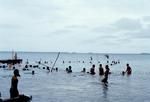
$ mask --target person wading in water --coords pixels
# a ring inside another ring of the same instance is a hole
[[[104,80],[103,78],[102,82],[107,85],[108,83],[108,75],[110,74],[110,70],[108,65],[105,66],[106,70],[104,74]]]
[[[126,64],[127,68],[126,71],[127,75],[131,75],[132,71],[131,66],[130,68],[129,64]]]
[[[18,85],[18,78],[16,77],[20,77],[19,70],[17,69],[14,70],[14,75],[11,80],[11,84],[10,93],[10,98],[13,98],[19,96]]]

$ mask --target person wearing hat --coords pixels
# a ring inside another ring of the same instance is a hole
[[[17,69],[14,70],[14,75],[11,80],[11,84],[10,93],[10,98],[13,98],[19,96],[18,85],[18,78],[16,77],[20,77],[19,70]]]

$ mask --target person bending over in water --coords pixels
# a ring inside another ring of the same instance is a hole
[[[96,74],[95,71],[95,65],[93,64],[91,69],[90,70],[90,74],[95,75]]]
[[[99,73],[100,77],[102,75],[104,75],[104,70],[102,66],[102,64],[100,64],[99,67]]]
[[[13,98],[19,96],[18,85],[18,78],[16,77],[20,77],[19,70],[17,69],[14,70],[14,75],[11,80],[11,84],[10,93],[10,98]]]
[[[127,68],[126,71],[127,75],[130,75],[132,72],[132,70],[130,66],[128,65],[130,64],[126,64]]]
[[[104,74],[104,80],[103,78],[102,82],[107,83],[108,83],[108,75],[110,74],[109,70],[110,72],[109,66],[107,65],[105,66],[106,70]]]

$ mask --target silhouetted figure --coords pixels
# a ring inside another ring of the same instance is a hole
[[[3,68],[6,68],[5,64],[4,66],[3,64]]]
[[[25,68],[28,68],[28,65],[25,65]]]
[[[125,75],[125,71],[122,71],[122,75],[124,76]]]
[[[130,64],[126,64],[127,68],[126,71],[127,75],[130,75],[132,72],[132,70],[130,66],[128,65]]]
[[[15,67],[12,68],[15,69]]]
[[[56,66],[56,72],[58,72],[58,68]]]
[[[50,71],[50,68],[48,67],[47,66],[47,70]]]
[[[32,71],[32,75],[36,74],[35,73],[35,71]]]
[[[14,75],[11,80],[11,84],[10,93],[10,98],[13,98],[19,96],[18,85],[18,78],[16,77],[20,77],[19,70],[17,69],[14,70]]]
[[[90,70],[90,74],[95,75],[95,65],[93,64],[91,69]]]
[[[109,61],[106,62],[109,63]]]
[[[100,64],[99,67],[99,73],[100,77],[102,75],[104,75],[104,70],[102,66],[102,64]]]
[[[66,68],[66,72],[68,72],[68,68]]]
[[[72,73],[72,68],[73,67],[69,66],[68,73]]]
[[[82,68],[84,69],[80,72],[84,72],[85,73],[86,72],[86,68]]]
[[[107,54],[104,56],[108,59],[109,59],[109,55]]]
[[[105,84],[108,83],[108,75],[110,74],[110,70],[108,65],[106,65],[105,68],[106,70],[104,74],[104,79],[101,81],[104,82]]]
[[[29,67],[32,67],[32,65],[29,65]]]

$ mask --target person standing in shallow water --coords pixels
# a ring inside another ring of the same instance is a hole
[[[14,75],[11,80],[11,84],[10,93],[10,98],[13,98],[19,96],[18,85],[18,78],[16,77],[20,77],[19,70],[17,69],[14,70]]]
[[[68,73],[72,73],[72,68],[73,67],[69,66]]]
[[[130,66],[128,65],[130,64],[126,64],[127,68],[126,71],[127,75],[130,75],[132,72],[132,70]]]
[[[95,71],[95,65],[93,64],[91,69],[90,70],[90,74],[95,75],[96,74]]]
[[[99,74],[100,76],[104,75],[104,70],[102,66],[102,64],[100,64],[99,67]]]
[[[104,74],[104,80],[103,78],[102,82],[107,83],[108,83],[108,75],[110,74],[110,70],[108,65],[105,66],[106,70]]]

